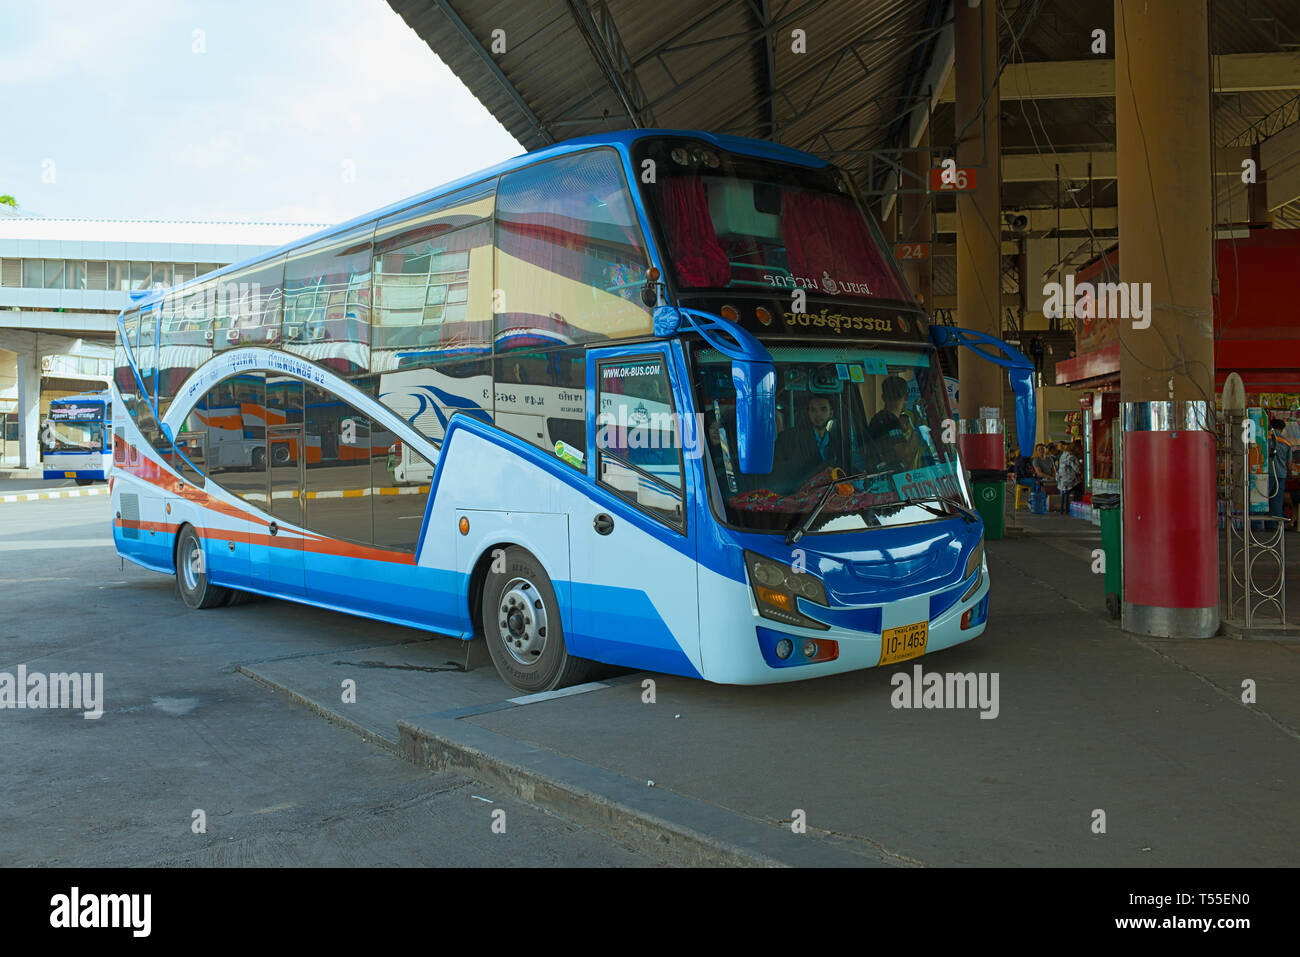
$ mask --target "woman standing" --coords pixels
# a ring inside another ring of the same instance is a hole
[[[1076,441],[1065,447],[1057,466],[1057,483],[1061,499],[1061,514],[1068,514],[1070,498],[1079,499],[1082,495],[1082,445]]]

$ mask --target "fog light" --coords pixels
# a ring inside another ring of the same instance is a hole
[[[817,653],[817,643],[810,639],[804,642],[803,647],[803,653],[805,658],[811,659],[815,657]]]
[[[776,644],[775,651],[777,657],[783,660],[788,659],[792,653],[793,649],[793,644],[791,640],[787,639],[782,639]]]

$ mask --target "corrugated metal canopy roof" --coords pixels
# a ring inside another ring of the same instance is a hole
[[[662,0],[651,5],[634,0],[389,0],[390,5],[453,70],[496,118],[529,150],[572,137],[635,127],[677,127],[763,138],[817,154],[848,170],[869,191],[893,190],[880,157],[906,145],[903,114],[928,100],[923,77],[941,60],[939,34],[951,25],[952,0]],[[1092,30],[1105,29],[1114,55],[1114,0],[1000,0],[1000,47],[1011,63],[1089,59]],[[1004,98],[1001,108],[1004,153],[1115,151],[1114,99],[1086,95],[1040,102]],[[1300,48],[1300,5],[1294,0],[1213,0],[1210,5],[1210,44],[1215,54],[1291,51]],[[1298,91],[1263,89],[1215,96],[1213,136],[1219,146],[1255,143],[1300,116]],[[1057,206],[1057,183],[1032,180],[1004,185],[1004,207],[1021,210]],[[955,138],[952,103],[939,103],[932,113],[931,136],[936,163]],[[1069,203],[1115,204],[1114,179],[1093,183],[1087,195],[1071,189]],[[1300,225],[1300,202],[1275,211],[1277,227]],[[795,30],[804,31],[804,53],[794,49]],[[952,209],[952,197],[937,197],[936,209]]]
[[[764,138],[821,155],[858,174],[867,168],[861,151],[896,144],[899,109],[926,63],[948,0],[662,0],[651,5],[634,0],[474,0],[389,0],[390,4],[527,150],[579,135],[637,127],[675,127]]]

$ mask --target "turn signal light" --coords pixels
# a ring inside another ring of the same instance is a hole
[[[760,585],[755,585],[755,591],[757,596],[762,602],[789,612],[794,612],[793,596],[787,593],[764,587]]]
[[[467,535],[470,527],[469,519],[463,516],[460,519],[458,524],[460,533],[463,535]]]
[[[763,307],[758,307],[755,312],[756,317],[763,326],[770,326],[773,321],[773,317],[770,311]]]
[[[739,322],[741,316],[735,306],[729,305],[724,305],[720,311],[720,315],[724,318],[732,322]]]

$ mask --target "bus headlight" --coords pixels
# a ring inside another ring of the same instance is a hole
[[[982,565],[984,550],[984,543],[982,538],[971,553],[966,564],[963,580],[967,579],[973,574],[978,573],[976,579],[962,598],[962,602],[969,600],[978,590],[982,582]]]
[[[797,571],[785,564],[745,550],[744,555],[755,600],[760,613],[764,617],[785,623],[828,631],[829,626],[799,612],[796,598],[801,597],[823,606],[829,606],[824,584],[817,576]]]

